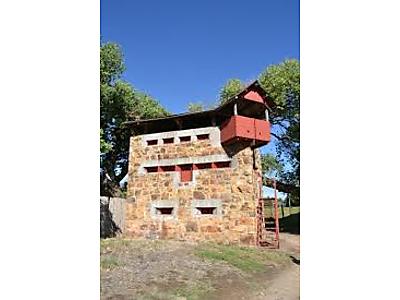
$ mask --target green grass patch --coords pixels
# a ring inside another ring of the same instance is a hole
[[[114,250],[129,247],[132,245],[132,240],[125,239],[119,238],[112,238],[108,239],[101,239],[100,242],[100,249],[103,250],[109,249]]]
[[[300,208],[299,206],[297,207],[284,207],[283,210],[284,216],[287,216],[300,213]],[[280,218],[284,217],[282,215],[282,211],[280,207],[279,208],[280,215],[279,216]]]
[[[183,300],[181,299],[190,300],[199,300],[208,299],[207,294],[215,290],[214,289],[209,281],[206,282],[203,281],[199,282],[193,282],[174,289],[166,290],[162,290],[155,288],[151,290],[148,290],[143,294],[134,299],[143,300]]]
[[[109,256],[105,257],[101,257],[100,264],[101,269],[112,269],[117,267],[121,265],[121,264],[117,258],[113,256]]]
[[[137,240],[118,238],[111,238],[109,239],[100,240],[100,250],[101,254],[113,252],[113,253],[124,252],[128,251],[129,252],[134,252],[134,253],[146,251],[155,251],[160,250],[166,247],[168,247],[168,243],[166,241],[158,240]]]
[[[215,261],[222,261],[239,269],[246,272],[258,272],[264,270],[266,265],[271,264],[283,264],[290,261],[288,255],[277,251],[255,248],[234,246],[211,244],[212,243],[200,245],[195,251],[196,256]]]
[[[278,207],[279,218],[287,217],[291,215],[299,214],[300,212],[300,208],[299,206],[295,207],[284,207],[278,206]],[[264,213],[266,217],[274,217],[274,210],[273,206],[267,206],[267,204],[264,208]]]
[[[164,293],[166,292],[155,291],[151,291],[146,294],[137,296],[135,299],[140,300],[176,300],[177,298],[175,295],[169,294]]]
[[[206,295],[214,290],[212,287],[211,283],[201,282],[197,282],[197,283],[179,288],[174,292],[176,296],[185,298],[188,300],[198,300],[207,299]]]

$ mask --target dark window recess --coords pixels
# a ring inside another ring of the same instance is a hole
[[[158,140],[148,140],[147,143],[148,146],[155,145],[159,144],[158,143]]]
[[[200,214],[205,215],[212,215],[216,214],[216,207],[197,207],[198,211],[199,209]]]
[[[180,142],[190,142],[191,140],[191,136],[184,136],[180,137]]]
[[[200,140],[208,140],[209,138],[209,134],[200,134],[202,135],[197,135],[197,139]]]
[[[179,171],[181,174],[181,182],[189,182],[193,180],[193,169],[198,170],[209,169],[224,168],[228,168],[232,165],[229,161],[227,162],[202,163],[201,163],[193,165],[191,164],[177,166],[173,165],[167,166],[163,166],[145,167],[147,173],[162,172],[172,172]]]
[[[158,171],[158,167],[147,167],[145,168],[148,173],[153,173]]]
[[[230,162],[216,162],[215,164],[215,168],[229,168],[230,166]]]
[[[192,174],[193,166],[191,165],[182,165],[181,167],[180,165],[181,181],[182,182],[187,182],[192,181]]]
[[[170,172],[175,171],[175,166],[161,166],[160,168],[162,172]]]
[[[157,215],[172,215],[172,213],[174,208],[172,207],[156,207],[156,211]]]
[[[200,170],[203,169],[208,169],[212,168],[212,164],[210,163],[199,163],[201,164],[196,164],[196,168]]]
[[[174,138],[164,138],[163,141],[164,144],[170,144],[174,143]]]

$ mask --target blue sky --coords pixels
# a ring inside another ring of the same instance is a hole
[[[299,1],[284,0],[274,1],[261,0],[249,1],[204,0],[200,1],[156,0],[137,1],[127,0],[101,0],[101,32],[102,40],[116,42],[122,46],[127,69],[123,77],[135,87],[150,94],[171,112],[176,113],[186,111],[187,103],[200,101],[210,104],[216,102],[219,90],[229,78],[237,78],[247,81],[255,79],[268,65],[280,62],[286,58],[299,58]]]
[[[125,57],[126,71],[122,77],[136,88],[149,94],[157,100],[172,113],[186,112],[187,103],[200,101],[206,104],[213,104],[217,101],[219,91],[229,78],[238,78],[244,81],[254,80],[268,65],[278,63],[287,58],[299,58],[299,0],[262,0],[250,1],[204,0],[200,1],[156,0],[137,1],[131,0],[101,0],[101,34],[103,42],[112,41],[121,45]],[[274,153],[274,141],[261,149],[262,153],[269,152]]]

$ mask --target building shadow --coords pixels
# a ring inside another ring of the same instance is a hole
[[[109,209],[109,203],[108,201],[106,202],[100,202],[100,237],[104,239],[105,238],[111,238],[117,236],[117,234],[121,233],[121,229],[117,226],[113,219],[113,216]]]
[[[300,234],[300,212],[298,213],[289,215],[279,219],[279,222],[280,232],[284,232],[294,234]]]
[[[250,145],[247,143],[236,141],[236,143],[224,144],[222,144],[222,147],[227,155],[230,157],[232,157],[241,151],[245,149]]]

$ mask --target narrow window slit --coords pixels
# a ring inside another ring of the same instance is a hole
[[[212,164],[210,163],[200,163],[195,165],[198,170],[205,169],[210,169],[212,168]]]
[[[172,214],[174,207],[156,207],[156,214],[159,215],[172,215]]]
[[[174,143],[174,138],[164,138],[163,141],[164,144],[170,144]]]
[[[191,136],[184,136],[180,137],[180,142],[190,142],[191,140]]]
[[[158,143],[158,140],[148,140],[147,143],[148,146],[155,145],[159,144]]]
[[[230,162],[216,162],[215,164],[215,168],[229,168],[230,166]]]
[[[175,166],[161,166],[160,168],[162,172],[171,172],[175,171]]]
[[[201,135],[197,135],[197,139],[200,140],[208,140],[209,138],[209,134],[199,134]]]
[[[153,173],[158,171],[158,167],[147,167],[145,168],[147,172],[148,173]]]
[[[216,213],[216,207],[196,207],[196,208],[202,216],[203,215],[215,215]]]

